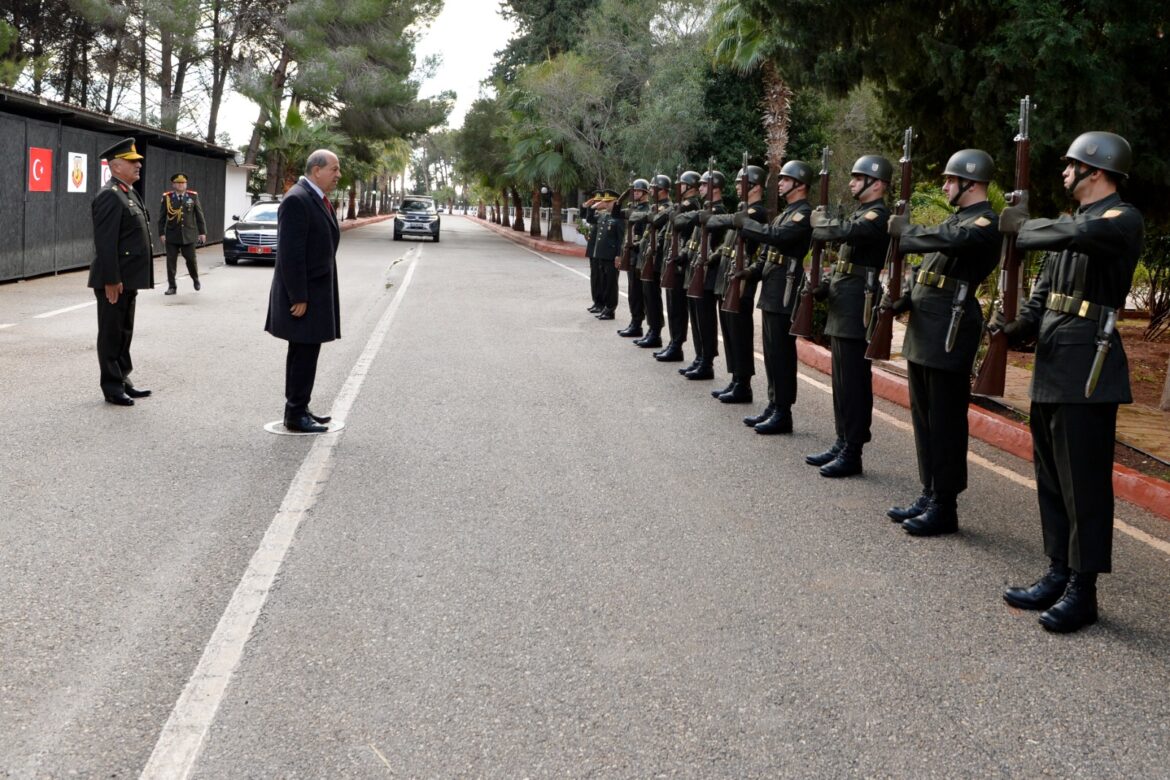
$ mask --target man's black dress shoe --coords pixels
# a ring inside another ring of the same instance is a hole
[[[107,395],[104,397],[106,402],[114,405],[125,406],[134,406],[134,400],[124,393],[119,395]]]
[[[1096,573],[1079,573],[1074,571],[1071,574],[1067,588],[1059,601],[1040,615],[1039,622],[1046,630],[1056,633],[1071,633],[1083,627],[1098,622],[1098,608],[1096,592]]]
[[[662,340],[659,334],[652,330],[645,336],[641,339],[636,340],[634,343],[641,348],[653,348],[662,346]]]
[[[640,337],[644,335],[643,330],[640,324],[636,325],[633,321],[626,328],[616,331],[618,335],[624,338],[629,337]]]
[[[680,362],[685,359],[681,347],[677,344],[672,343],[662,351],[655,355],[656,360],[663,362]]]
[[[145,398],[151,396],[152,391],[148,389],[139,389],[128,385],[125,389],[125,395],[135,399],[140,398]]]
[[[713,368],[710,365],[701,365],[683,375],[689,380],[709,380],[714,378]]]
[[[697,355],[689,365],[678,369],[678,373],[682,374],[684,375],[697,369],[701,365],[702,361],[701,356]]]
[[[805,460],[806,464],[816,466],[823,466],[835,460],[844,447],[844,442],[838,441],[828,450],[822,453],[806,456]]]
[[[596,314],[602,311],[602,307],[595,304],[587,308],[588,312]]]
[[[737,403],[751,403],[753,399],[752,387],[736,381],[728,390],[717,397],[720,402],[728,404]]]
[[[1030,586],[1023,588],[1015,587],[1006,589],[1003,594],[1005,602],[1017,608],[1031,610],[1045,610],[1056,604],[1064,594],[1070,581],[1070,571],[1066,564],[1053,562],[1047,572]]]
[[[308,414],[303,414],[294,418],[286,418],[283,425],[290,431],[301,433],[324,433],[328,430],[325,426],[316,424],[313,418]]]
[[[923,514],[905,520],[902,524],[903,529],[909,534],[915,536],[933,536],[950,534],[958,531],[957,510],[953,505],[941,505],[933,501]]]
[[[736,387],[737,383],[733,379],[726,387],[719,389],[710,391],[713,398],[717,398],[721,395],[728,392],[732,391]]]
[[[201,289],[201,285],[200,281],[197,278],[193,280],[194,291],[200,291]]]
[[[307,414],[312,420],[318,424],[323,425],[328,424],[331,420],[331,416],[320,416],[313,414],[310,409]]]
[[[775,410],[774,403],[770,403],[757,415],[745,416],[742,421],[747,427],[753,427],[765,421],[770,418]]]
[[[925,491],[911,504],[904,507],[892,507],[886,511],[887,516],[894,522],[901,523],[911,518],[916,517],[924,513],[929,506],[932,495],[929,491]]]
[[[599,320],[611,320],[615,319],[615,314],[612,310],[604,309],[595,317]]]
[[[862,455],[860,447],[846,443],[840,450],[835,459],[824,465],[820,468],[819,472],[822,477],[835,478],[854,476],[862,473]]]
[[[164,295],[175,295],[177,292],[176,288],[172,287],[170,287],[165,291]]]
[[[793,431],[793,420],[790,411],[786,410],[776,410],[768,419],[754,426],[755,432],[762,435],[785,434],[791,434]]]

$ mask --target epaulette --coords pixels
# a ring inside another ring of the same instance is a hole
[[[187,194],[192,195],[198,195],[197,191],[189,189],[188,188],[187,193]]]

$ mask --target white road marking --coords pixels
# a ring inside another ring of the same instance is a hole
[[[33,318],[39,319],[51,317],[92,306],[96,306],[96,299],[91,301],[52,311],[34,315]]]
[[[1035,481],[997,464],[975,453],[968,452],[968,461],[1008,480],[1034,491],[1036,487]],[[1160,539],[1115,517],[1114,524],[1116,529],[1136,540],[1146,544],[1165,554],[1170,555],[1170,543]],[[881,410],[874,408],[873,415],[892,426],[904,431],[912,431],[912,425]],[[798,372],[798,379],[825,393],[831,394],[832,390],[831,386]],[[555,265],[587,279],[588,275],[533,250],[521,247]],[[753,352],[756,359],[762,363],[764,359],[760,352]],[[722,344],[721,335],[719,339]]]
[[[13,327],[17,324],[15,323],[0,323],[0,330]]]
[[[325,488],[331,475],[340,434],[329,433],[318,436],[294,477],[282,503],[252,558],[191,677],[176,703],[140,776],[144,779],[175,780],[189,775],[259,616],[300,524]],[[329,412],[336,419],[343,421],[350,411],[397,312],[418,265],[417,256],[405,275],[396,295],[374,329]]]

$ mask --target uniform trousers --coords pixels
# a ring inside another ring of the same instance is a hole
[[[679,272],[676,276],[675,284],[666,290],[666,303],[671,343],[679,345],[687,342],[688,336],[689,300],[686,294],[682,278],[683,274]]]
[[[1075,571],[1083,573],[1107,573],[1111,571],[1114,499],[1112,476],[1118,404],[1065,404],[1032,402],[1030,413],[1030,426],[1033,438],[1034,464],[1045,552],[1054,561],[1065,563]]]
[[[321,343],[302,343],[289,341],[286,359],[286,373],[285,392],[286,396],[285,419],[293,419],[307,413],[315,382],[315,378]]]
[[[698,354],[702,356],[703,364],[710,366],[718,355],[718,334],[717,329],[719,300],[712,291],[704,290],[701,298],[688,298],[688,302],[691,306],[692,331],[695,339],[695,348]]]
[[[649,328],[660,331],[664,326],[663,304],[659,276],[656,269],[654,277],[651,281],[641,281],[640,285],[642,292],[643,306]]]
[[[616,310],[619,297],[619,273],[614,264],[614,259],[599,259],[602,281],[601,285],[602,291],[601,304],[603,308],[612,312]]]
[[[953,496],[967,489],[968,409],[970,398],[970,373],[930,368],[914,362],[908,362],[908,374],[911,414],[915,438],[919,474],[923,490]]]
[[[748,382],[755,373],[753,300],[745,293],[754,292],[748,287],[741,296],[739,313],[724,312],[720,301],[718,315],[723,335],[727,370],[737,381]]]
[[[873,400],[871,362],[865,358],[867,344],[864,339],[856,339],[831,337],[832,370],[832,390],[836,433],[838,440],[854,446],[863,445],[871,440],[871,431]]]
[[[196,246],[192,244],[178,244],[166,242],[165,248],[166,252],[166,263],[168,283],[168,288],[176,288],[177,257],[181,251],[185,261],[187,270],[192,280],[198,280],[199,274],[196,256]]]
[[[765,371],[768,383],[768,399],[775,409],[785,411],[795,404],[797,394],[797,364],[796,337],[790,335],[791,317],[787,314],[762,311],[763,348]]]
[[[645,318],[645,310],[642,285],[640,278],[640,270],[633,267],[626,271],[627,279],[628,303],[632,322],[640,326]]]
[[[103,287],[94,290],[97,301],[98,330],[96,348],[100,369],[100,386],[105,396],[121,396],[133,384],[129,379],[133,366],[130,351],[134,328],[137,290],[123,290],[119,295],[117,303],[110,305]]]
[[[599,260],[595,257],[589,257],[590,273],[590,284],[592,301],[594,305],[599,308],[603,306],[603,294],[601,265]]]

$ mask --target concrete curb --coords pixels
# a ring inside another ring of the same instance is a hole
[[[383,214],[370,217],[364,217],[353,220],[344,220],[339,223],[340,230],[344,231],[355,228],[387,220],[393,218],[394,214]]]
[[[525,232],[516,231],[508,227],[499,226],[485,220],[481,220],[476,217],[465,217],[468,221],[472,221],[476,224],[532,250],[556,254],[585,258],[585,248],[576,244],[562,243],[534,238]]]
[[[1025,460],[1032,461],[1032,437],[1029,429],[1022,424],[971,405],[967,411],[970,435]],[[1170,483],[1142,474],[1120,464],[1114,464],[1113,483],[1116,497],[1147,510],[1164,518],[1170,519]],[[908,381],[875,365],[873,372],[873,388],[876,395],[908,408],[909,404]],[[797,338],[797,353],[800,361],[826,374],[831,374],[831,355],[829,350],[802,338]]]

